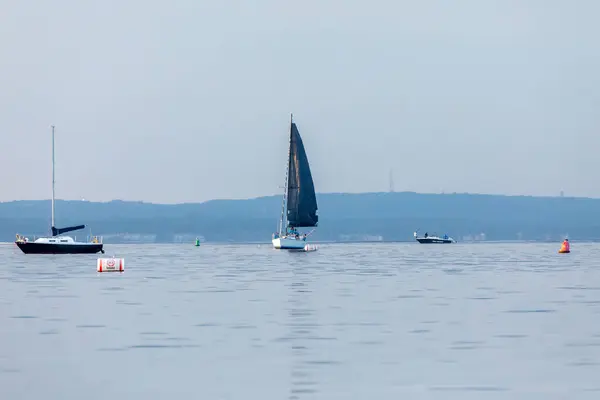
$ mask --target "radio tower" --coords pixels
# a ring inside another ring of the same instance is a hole
[[[390,169],[389,174],[389,192],[392,193],[394,192],[394,186],[393,175],[393,171],[394,170]]]

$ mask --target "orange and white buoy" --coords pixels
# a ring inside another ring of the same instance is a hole
[[[116,258],[98,258],[97,263],[97,272],[124,272],[124,258]]]
[[[316,245],[312,244],[306,244],[303,250],[306,252],[317,251],[318,247]]]

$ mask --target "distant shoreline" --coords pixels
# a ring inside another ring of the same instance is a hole
[[[320,224],[309,239],[314,243],[407,243],[413,240],[413,231],[434,234],[448,234],[460,243],[492,242],[516,243],[523,242],[561,242],[566,237],[600,241],[600,228],[593,216],[600,215],[600,199],[565,197],[548,197],[460,194],[420,194],[409,192],[356,193],[318,194]],[[281,213],[281,196],[271,196],[245,200],[215,200],[197,204],[162,205],[139,202],[114,201],[101,203],[82,201],[57,201],[58,226],[85,224],[87,228],[74,236],[83,238],[93,235],[103,236],[105,243],[191,243],[198,237],[202,242],[219,243],[269,243]],[[17,233],[30,237],[47,235],[50,222],[50,205],[48,201],[18,201],[0,204],[0,240],[10,242]]]

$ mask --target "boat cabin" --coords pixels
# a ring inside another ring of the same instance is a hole
[[[62,244],[73,244],[75,243],[72,237],[68,236],[59,236],[57,237],[45,237],[39,238],[34,241],[36,243],[43,243]]]

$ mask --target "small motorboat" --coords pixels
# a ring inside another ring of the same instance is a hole
[[[446,234],[441,237],[434,235],[430,235],[426,232],[423,237],[419,237],[417,232],[414,232],[414,236],[417,241],[422,244],[437,244],[456,243],[456,241],[452,238],[447,235]]]

